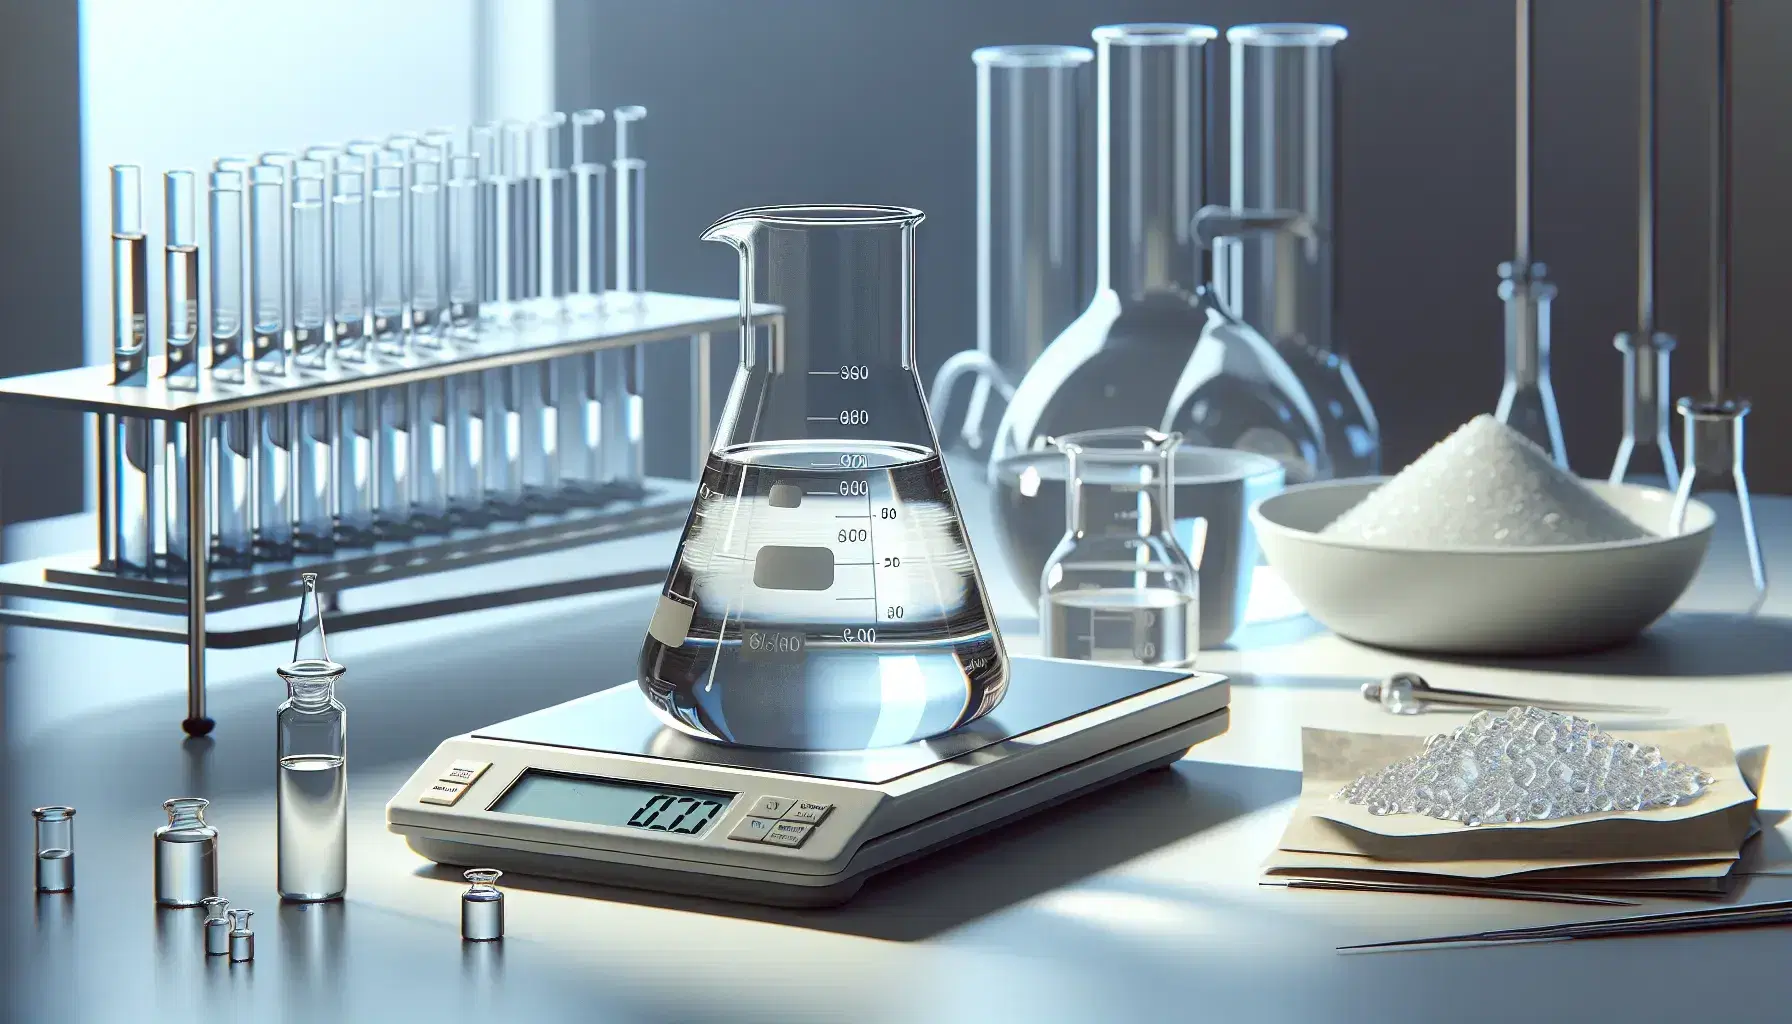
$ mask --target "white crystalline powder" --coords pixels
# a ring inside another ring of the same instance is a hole
[[[1541,709],[1515,707],[1502,714],[1482,711],[1452,733],[1430,736],[1423,752],[1356,779],[1334,798],[1365,807],[1372,814],[1421,814],[1471,825],[1546,820],[1609,811],[1633,811],[1678,805],[1694,800],[1717,780],[1693,765],[1665,760],[1658,749],[1613,737],[1586,719]]]
[[[1652,535],[1587,488],[1579,479],[1558,467],[1547,453],[1490,415],[1481,415],[1465,424],[1322,530],[1324,536],[1385,545],[1421,548],[1554,546],[1634,540]]]

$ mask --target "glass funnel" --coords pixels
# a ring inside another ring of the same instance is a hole
[[[992,447],[991,467],[1016,453],[1047,448],[1051,438],[1091,429],[1171,424],[1192,443],[1221,447],[1251,447],[1306,465],[1319,459],[1318,426],[1286,363],[1258,333],[1228,315],[1200,283],[1203,257],[1194,219],[1205,198],[1210,80],[1205,48],[1217,32],[1201,25],[1149,24],[1097,28],[1097,264],[1094,296],[1086,310],[1046,348],[1014,392]]]
[[[1042,572],[1040,622],[1043,651],[1051,657],[1142,665],[1182,666],[1191,664],[1200,645],[1198,572],[1175,537],[1173,466],[1180,436],[1142,428],[1086,431],[1058,439],[1057,446],[1068,457],[1070,480],[1066,500],[1067,530]],[[1198,536],[1206,523],[1197,522]]]
[[[1009,666],[943,465],[915,366],[915,231],[921,212],[897,207],[799,206],[742,210],[714,224],[702,237],[731,244],[739,252],[743,319],[741,355],[693,508],[640,656],[640,686],[664,722],[689,734],[735,744],[790,749],[850,749],[907,743],[954,729],[994,709],[1005,691]],[[756,321],[755,298],[784,307],[783,323]]]
[[[1238,211],[1295,211],[1307,218],[1307,237],[1295,238],[1283,232],[1260,232],[1221,240],[1215,247],[1215,287],[1228,310],[1267,338],[1287,360],[1321,417],[1330,476],[1375,476],[1379,471],[1379,422],[1333,329],[1335,285],[1336,114],[1334,49],[1348,34],[1342,26],[1318,24],[1257,24],[1229,28],[1231,88],[1231,206]]]

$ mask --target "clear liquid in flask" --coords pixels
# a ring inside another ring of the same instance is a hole
[[[949,731],[993,709],[1005,690],[1008,666],[938,453],[920,446],[857,440],[749,443],[710,455],[667,587],[642,650],[640,683],[651,705],[668,725],[703,738],[741,745],[789,749],[854,749],[898,745]]]
[[[278,888],[283,899],[298,901],[324,900],[340,897],[346,889],[346,760],[335,756],[287,756],[280,759],[277,798]]]
[[[1109,588],[1063,590],[1046,595],[1043,602],[1049,624],[1041,633],[1050,638],[1049,657],[1110,663],[1173,667],[1192,665],[1199,645],[1199,598],[1176,588]]]

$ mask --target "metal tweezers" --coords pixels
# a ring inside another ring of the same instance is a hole
[[[1607,920],[1487,931],[1450,936],[1339,946],[1338,951],[1363,951],[1422,946],[1514,942],[1537,942],[1691,931],[1738,927],[1792,924],[1792,899],[1758,904],[1636,916]]]

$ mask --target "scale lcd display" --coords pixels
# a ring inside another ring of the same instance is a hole
[[[490,810],[498,812],[696,836],[722,815],[738,794],[667,787],[646,786],[590,777],[572,776],[527,769]]]

